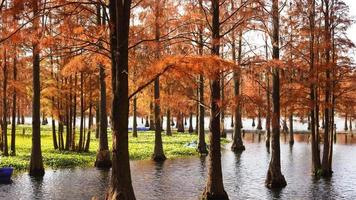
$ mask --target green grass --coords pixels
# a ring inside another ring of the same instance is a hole
[[[92,133],[90,146],[90,150],[86,153],[82,152],[64,151],[54,150],[53,145],[51,126],[41,126],[41,145],[44,164],[46,168],[63,168],[86,167],[94,166],[93,165],[98,147],[98,139],[95,138],[95,134]],[[16,132],[16,156],[0,157],[0,167],[7,166],[11,166],[18,170],[26,170],[29,165],[31,150],[31,125],[18,125]],[[182,157],[198,155],[195,149],[184,145],[193,141],[197,141],[198,137],[194,134],[189,134],[175,133],[170,137],[162,133],[163,139],[163,145],[165,154],[168,159],[172,159]],[[141,160],[150,159],[154,148],[154,132],[139,132],[137,138],[131,137],[131,133],[129,133],[129,144],[130,160]],[[10,150],[10,129],[8,132],[8,144]],[[109,145],[111,148],[111,132],[109,132]],[[223,139],[222,142],[227,143],[227,139]],[[23,129],[25,129],[25,134],[23,134]],[[78,138],[78,132],[75,138]]]

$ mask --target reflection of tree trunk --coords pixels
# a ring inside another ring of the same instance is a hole
[[[276,65],[272,72],[272,100],[273,105],[272,116],[272,149],[271,158],[267,175],[266,181],[265,183],[267,187],[272,188],[278,188],[285,187],[287,183],[286,182],[284,177],[281,172],[280,151],[280,124],[279,126],[280,118],[280,83],[279,70]],[[273,59],[279,60],[279,11],[278,0],[272,0],[272,22],[273,26],[272,37],[273,53],[272,55]]]

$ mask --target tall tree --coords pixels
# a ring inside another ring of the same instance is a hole
[[[33,25],[34,37],[32,42],[32,46],[33,76],[33,87],[32,120],[32,148],[31,153],[29,174],[32,176],[44,176],[44,169],[42,155],[41,147],[40,124],[40,93],[41,89],[40,80],[40,47],[39,43],[40,35],[39,36],[40,31],[39,6],[39,1],[35,0],[32,0],[31,4],[33,11],[34,20],[33,21]]]
[[[281,172],[280,151],[280,91],[280,87],[279,66],[274,66],[272,74],[272,102],[273,106],[272,115],[272,151],[271,158],[267,175],[266,181],[265,183],[267,187],[272,188],[278,188],[285,187],[287,184],[285,179]],[[272,58],[275,60],[279,60],[279,27],[279,4],[278,0],[272,0],[272,12],[271,10],[272,18],[272,38],[271,38],[273,49]]]
[[[113,144],[112,173],[110,185],[110,188],[105,199],[135,200],[135,196],[132,185],[129,160],[128,143],[128,125],[129,109],[128,86],[128,48],[131,0],[125,0],[121,1],[109,0],[110,26],[110,36],[112,68],[112,92],[113,96],[112,105],[112,118]]]

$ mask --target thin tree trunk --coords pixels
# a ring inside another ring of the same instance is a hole
[[[78,151],[82,151],[83,144],[84,130],[84,91],[83,87],[84,83],[83,72],[81,72],[80,75],[80,133],[79,138]]]
[[[172,136],[171,125],[171,112],[169,108],[168,108],[167,112],[167,116],[166,129],[166,135],[168,136]]]
[[[244,147],[241,135],[241,128],[242,130],[241,123],[241,106],[240,100],[241,102],[240,95],[240,75],[241,71],[237,69],[235,69],[233,74],[234,82],[234,87],[235,107],[234,112],[235,124],[233,132],[233,143],[231,147],[232,151],[236,152],[240,152],[245,150],[245,145]],[[237,56],[238,65],[240,66],[242,58],[242,31],[241,29],[239,33],[238,48],[238,58]],[[236,60],[235,34],[233,34],[232,56],[234,61]]]
[[[100,121],[99,126],[100,124],[99,139],[99,148],[96,157],[95,166],[99,168],[110,168],[112,165],[110,153],[108,143],[107,130],[108,126],[106,106],[106,85],[105,78],[106,76],[104,66],[100,65],[99,80],[100,78],[100,106],[99,113]]]
[[[132,131],[133,137],[137,137],[137,97],[135,96],[133,100],[133,126]]]
[[[13,91],[13,97],[12,102],[13,100],[12,109],[12,116],[11,133],[11,155],[16,155],[15,143],[16,135],[16,109],[17,93],[15,88]],[[13,81],[16,82],[17,80],[17,58],[15,54],[14,58],[13,67]]]
[[[189,118],[189,127],[188,131],[189,133],[193,133],[194,131],[193,126],[192,122],[193,124],[193,114],[191,111]]]
[[[3,155],[5,156],[9,156],[8,151],[7,132],[7,126],[8,122],[7,117],[7,85],[8,81],[7,61],[6,49],[4,50],[3,59],[4,64],[3,67],[3,78],[4,76],[3,83],[3,99],[2,101],[3,105],[2,112],[3,110],[2,130],[2,134],[3,142],[2,147]]]

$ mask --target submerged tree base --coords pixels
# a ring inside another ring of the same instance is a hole
[[[100,168],[110,168],[112,165],[112,163],[110,155],[110,151],[108,150],[101,150],[103,151],[98,151],[96,156],[95,167]]]
[[[165,155],[163,154],[153,154],[152,156],[152,160],[156,161],[157,162],[162,162],[166,160],[167,159]]]
[[[234,144],[231,146],[231,150],[236,153],[241,152],[245,150],[245,146],[242,144]]]
[[[30,170],[29,175],[32,176],[36,177],[40,177],[44,176],[45,173],[44,168],[35,169],[31,169],[30,167]]]
[[[212,193],[208,192],[205,188],[205,190],[202,195],[200,199],[201,200],[229,200],[229,198],[226,192],[224,191],[220,193]]]
[[[267,178],[265,182],[266,187],[271,188],[269,189],[281,188],[285,187],[287,184],[287,183],[284,176],[281,174],[272,174],[271,170],[269,170],[267,176]]]
[[[208,155],[207,145],[205,144],[201,144],[203,145],[198,145],[197,152],[201,155]]]

